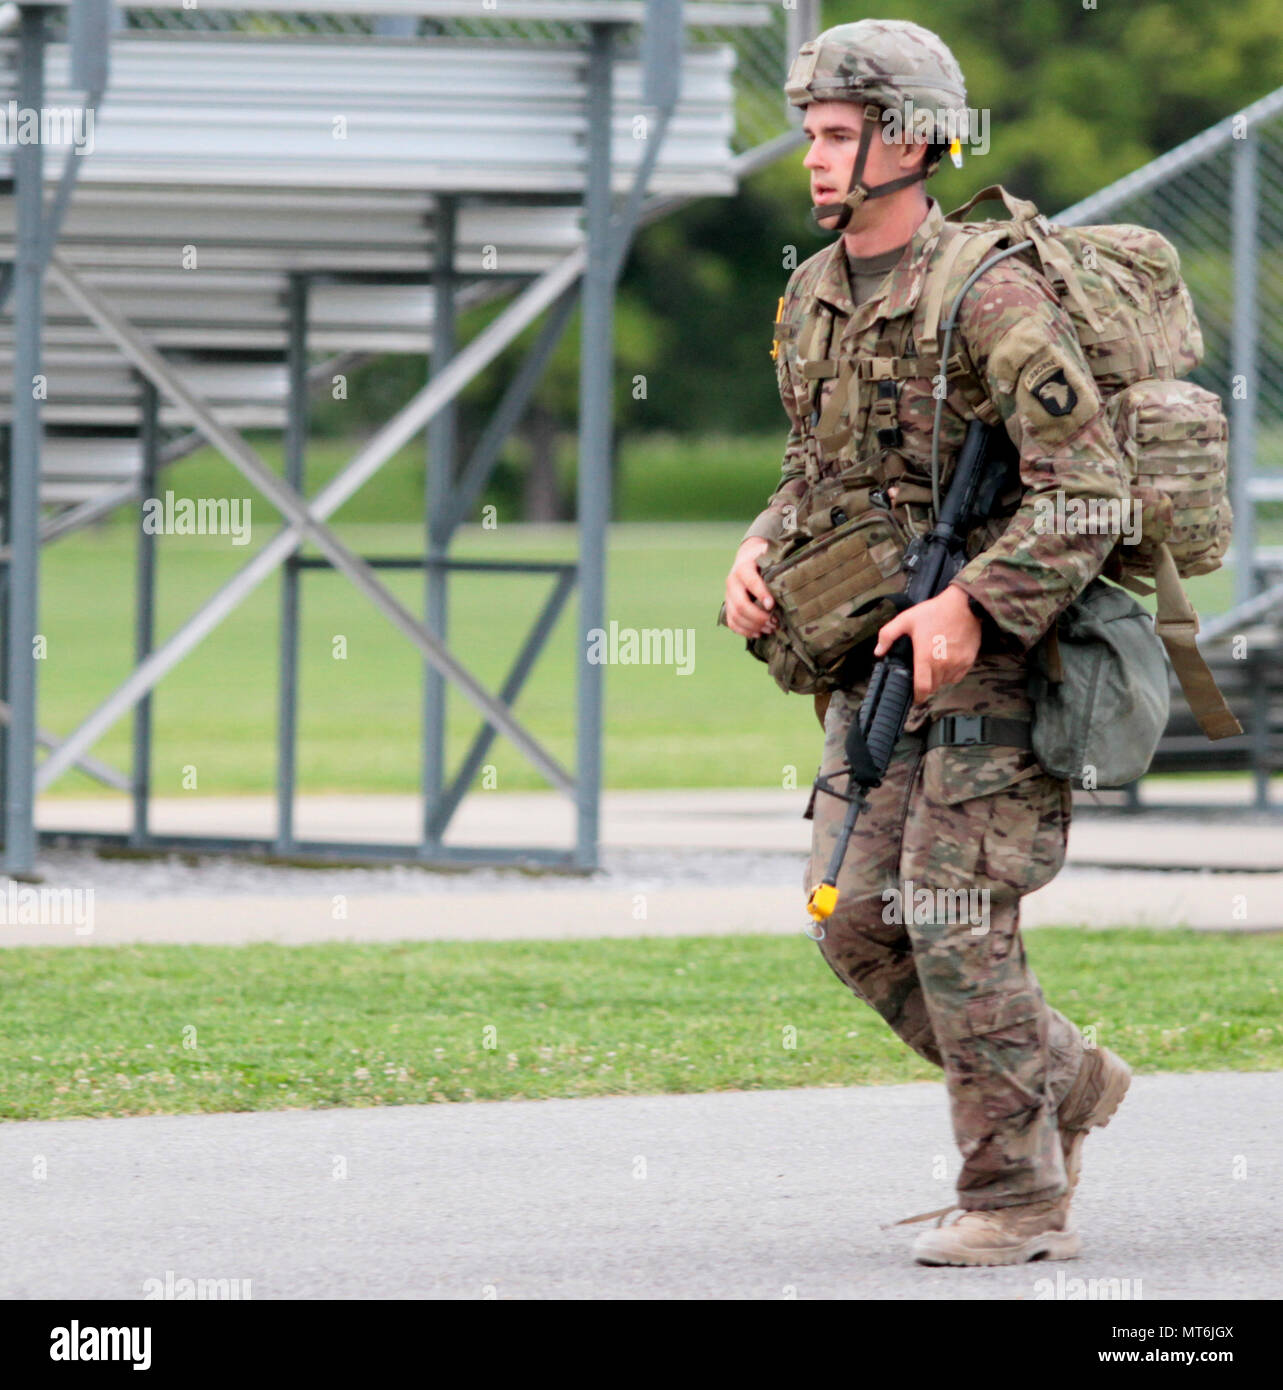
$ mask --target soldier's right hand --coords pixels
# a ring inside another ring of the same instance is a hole
[[[755,563],[757,556],[769,547],[767,540],[761,537],[749,537],[741,543],[726,582],[726,610],[727,626],[734,632],[747,638],[756,638],[776,630],[779,620],[770,610],[774,608],[774,602]]]

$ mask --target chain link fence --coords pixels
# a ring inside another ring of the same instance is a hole
[[[160,6],[123,6],[122,22],[131,29],[162,33],[209,31],[267,35],[364,36],[387,34],[438,35],[461,38],[517,39],[543,43],[569,42],[581,46],[587,39],[586,23],[480,15],[464,18],[381,19],[376,15],[253,11],[219,11]],[[777,3],[764,3],[771,22],[762,26],[687,25],[687,34],[693,43],[728,45],[736,52],[736,130],[731,144],[737,154],[750,150],[784,133],[790,127],[782,88],[797,23],[811,23],[811,6],[804,2],[792,11]],[[520,3],[504,8],[519,17]],[[639,38],[638,26],[633,26],[631,38]]]

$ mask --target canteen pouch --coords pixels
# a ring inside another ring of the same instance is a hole
[[[1097,578],[1060,614],[1051,633],[1035,649],[1028,688],[1033,704],[1032,749],[1043,769],[1051,775],[1090,788],[1122,787],[1142,776],[1149,767],[1168,720],[1170,693],[1166,655],[1148,612],[1128,592]]]

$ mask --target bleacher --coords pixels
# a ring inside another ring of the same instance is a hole
[[[276,39],[209,31],[176,38],[123,29],[111,38],[111,82],[96,114],[90,153],[48,148],[44,178],[51,195],[67,158],[79,160],[78,181],[58,241],[58,254],[149,340],[232,427],[285,427],[289,276],[310,275],[308,346],[319,353],[427,353],[431,344],[437,207],[444,194],[459,199],[455,236],[456,309],[466,308],[552,267],[580,245],[585,178],[586,69],[579,49],[564,45],[289,34]],[[41,501],[57,509],[107,494],[140,474],[141,390],[134,370],[51,282],[47,283],[43,368],[48,379]],[[649,185],[659,195],[732,194],[733,51],[707,45],[684,54],[681,97]],[[615,193],[627,191],[644,146],[631,135],[641,96],[641,64],[636,54],[619,59],[614,80]],[[47,103],[77,107],[85,96],[71,87],[67,44],[52,43],[47,58]],[[12,385],[12,319],[0,315],[0,423],[9,419]],[[17,39],[0,38],[0,107],[15,97]],[[14,255],[14,200],[0,197],[0,261]],[[162,400],[161,427],[185,425],[181,410]],[[0,179],[11,178],[12,147],[0,145]]]

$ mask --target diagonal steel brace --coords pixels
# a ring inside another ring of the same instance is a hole
[[[220,423],[202,399],[193,393],[162,357],[56,253],[49,260],[49,274],[62,290],[119,348],[128,360],[188,413],[204,435],[276,506],[289,523],[201,612],[205,622],[196,638],[190,638],[195,624],[190,623],[133,672],[132,676],[39,766],[36,786],[43,789],[64,772],[128,706],[135,702],[264,576],[309,537],[350,581],[419,648],[428,661],[459,689],[529,760],[559,791],[574,796],[574,779],[517,722],[425,626],[416,619],[376,578],[373,571],[334,536],[323,520],[346,499],[339,484],[357,471],[354,463],[323,491],[311,508],[296,491],[276,476],[238,433]],[[573,256],[530,289],[558,285],[577,258]],[[397,419],[403,423],[423,397],[422,393]],[[388,438],[395,420],[381,433],[380,440]]]
[[[103,784],[118,790],[131,791],[132,783],[127,775],[111,765],[89,755],[86,755],[77,760],[76,766],[89,776]],[[39,746],[50,748],[58,746],[59,738],[37,727],[35,736],[36,742]],[[0,725],[7,725],[10,720],[10,706],[0,699]]]

